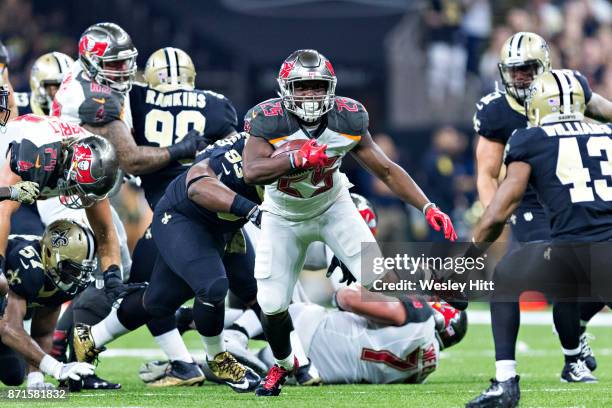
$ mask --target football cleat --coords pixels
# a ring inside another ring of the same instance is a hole
[[[520,399],[519,376],[516,376],[505,381],[498,381],[494,379],[491,379],[491,385],[478,396],[465,405],[466,408],[512,408],[517,407]]]
[[[92,363],[96,360],[99,353],[105,350],[105,347],[100,348],[96,348],[91,332],[91,326],[79,323],[75,325],[73,336],[73,346],[77,361]]]
[[[213,360],[207,360],[208,367],[212,373],[217,379],[231,387],[235,391],[239,393],[250,392],[256,388],[261,379],[251,368],[246,367],[239,363],[233,355],[227,351],[215,355]]]
[[[295,370],[294,375],[296,381],[299,385],[306,386],[318,386],[322,384],[322,380],[317,369],[311,361],[310,358],[308,364],[299,367]]]
[[[93,375],[82,377],[82,389],[101,390],[116,390],[121,388],[121,384],[117,383],[112,383],[97,376],[97,375],[93,374]]]
[[[276,364],[274,364],[270,369],[267,375],[260,385],[256,388],[255,392],[257,396],[278,396],[282,390],[282,386],[286,382],[287,378],[291,373],[290,371]],[[294,367],[293,372],[297,371],[300,368],[296,357],[294,360]]]
[[[205,380],[204,374],[196,362],[190,363],[173,359],[167,366],[163,376],[153,381],[148,382],[147,385],[153,387],[163,387],[186,386],[202,385]]]
[[[248,349],[248,336],[238,330],[226,329],[224,332],[224,338],[226,350],[234,356],[239,363],[254,370],[259,375],[264,375],[267,371],[267,367],[253,352]]]
[[[595,371],[597,367],[597,363],[593,352],[588,342],[589,340],[593,340],[594,336],[590,334],[585,332],[580,337],[580,359],[584,361],[586,365],[591,372]]]
[[[149,383],[159,379],[165,376],[167,368],[171,363],[168,361],[164,361],[154,360],[142,364],[139,369],[139,376],[142,381],[146,383]]]
[[[583,360],[580,359],[574,362],[566,362],[562,371],[560,379],[563,382],[575,382],[590,383],[594,383],[598,382],[597,378],[593,376],[591,371]]]

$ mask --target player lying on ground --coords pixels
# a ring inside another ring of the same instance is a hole
[[[4,273],[8,280],[9,289],[7,298],[0,298],[0,316],[4,311],[0,325],[0,381],[7,385],[17,386],[22,383],[27,373],[27,388],[53,388],[53,385],[45,382],[44,375],[49,375],[58,380],[78,379],[83,375],[92,375],[95,367],[87,363],[75,363],[63,364],[47,354],[51,351],[53,331],[63,303],[71,300],[87,286],[95,267],[96,245],[92,231],[87,227],[71,220],[58,220],[47,227],[42,237],[24,236],[11,236],[8,241]],[[31,337],[25,330],[23,324],[28,309],[32,309]]]
[[[526,287],[543,291],[556,301],[553,316],[565,357],[561,380],[568,382],[595,382],[595,378],[581,357],[579,306],[577,302],[579,286],[588,283],[577,278],[598,269],[586,270],[574,260],[582,261],[591,257],[591,253],[580,253],[580,247],[590,251],[590,243],[609,241],[612,237],[612,206],[606,183],[609,175],[601,159],[603,151],[608,151],[612,141],[612,129],[609,125],[587,124],[582,120],[586,102],[584,89],[575,74],[566,70],[553,70],[539,75],[532,84],[526,102],[526,112],[532,128],[518,130],[510,137],[506,156],[507,174],[492,200],[475,231],[473,240],[476,244],[470,249],[471,255],[480,254],[500,235],[506,221],[519,205],[528,186],[532,186],[551,220],[551,243],[525,245],[510,254],[506,265],[498,264],[495,273],[496,286],[516,297]],[[489,388],[469,403],[467,407],[515,407],[520,399],[518,375],[503,381],[493,380]],[[517,266],[524,264],[527,259],[536,263],[526,270]],[[596,297],[599,288],[591,287]],[[586,183],[592,180],[593,188]],[[582,242],[578,249],[575,242]]]
[[[352,203],[347,186],[348,182],[339,169],[343,156],[352,151],[358,161],[380,179],[404,201],[422,210],[431,226],[437,230],[443,229],[445,239],[454,240],[456,235],[449,217],[430,202],[418,186],[402,168],[387,157],[373,141],[368,130],[368,115],[363,105],[351,99],[335,95],[336,77],[331,62],[315,50],[298,50],[290,55],[283,63],[278,76],[281,97],[265,101],[251,109],[245,116],[245,129],[251,136],[244,150],[244,177],[249,184],[267,185],[263,206],[262,229],[257,248],[255,272],[258,288],[258,300],[263,312],[262,320],[265,333],[277,362],[256,394],[263,396],[278,395],[286,378],[294,368],[294,357],[290,344],[290,337],[293,327],[288,309],[295,283],[302,268],[307,247],[313,241],[324,241],[360,282],[361,244],[376,241]],[[378,251],[377,246],[371,245],[372,251]]]
[[[245,184],[242,175],[241,154],[247,135],[241,134],[223,139],[210,146],[197,156],[195,164],[171,183],[156,207],[153,219],[152,232],[160,254],[157,259],[148,288],[130,294],[123,299],[120,306],[101,322],[93,326],[79,325],[75,327],[74,345],[79,360],[96,356],[103,345],[155,318],[172,316],[183,303],[194,297],[194,319],[196,327],[205,344],[208,364],[215,376],[240,393],[254,390],[260,379],[252,370],[241,365],[226,351],[223,336],[224,302],[229,289],[247,305],[260,313],[256,300],[256,285],[253,275],[253,249],[242,233],[241,228],[248,220],[259,226],[261,213],[258,207],[261,190]],[[200,374],[199,378],[191,378],[191,384],[201,383],[204,378],[196,363],[186,363],[182,360],[173,360],[170,373],[164,381],[184,382],[185,374],[196,369]]]
[[[544,39],[536,34],[528,32],[519,32],[507,39],[500,52],[499,70],[505,91],[496,91],[483,97],[476,105],[477,110],[474,116],[474,129],[479,138],[476,151],[478,192],[480,201],[485,207],[489,205],[498,187],[498,181],[503,163],[503,154],[507,141],[515,130],[526,128],[528,121],[523,104],[531,83],[537,74],[550,70],[551,66],[549,48]],[[495,342],[496,376],[497,381],[505,381],[516,376],[516,361],[515,356],[516,340],[520,323],[519,302],[491,302],[492,331]],[[520,204],[511,217],[510,222],[513,237],[520,243],[550,240],[550,226],[548,216],[539,201],[533,188],[528,186]],[[584,92],[586,104],[585,116],[605,122],[612,120],[612,103],[596,93],[592,92],[585,77],[575,72]],[[595,370],[596,364],[584,332],[587,323],[583,323],[581,341],[582,356],[591,370]],[[581,303],[581,321],[586,322],[603,307],[601,302],[595,303]],[[536,266],[525,262],[519,268],[532,268]]]

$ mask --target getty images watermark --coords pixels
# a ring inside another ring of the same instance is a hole
[[[523,244],[500,242],[492,244],[485,253],[468,250],[472,244],[441,242],[431,243],[401,242],[397,243],[362,243],[361,281],[369,291],[382,293],[395,297],[402,295],[438,295],[442,293],[448,298],[458,293],[465,295],[472,301],[517,301],[521,293],[534,290],[544,293],[549,299],[557,301],[583,301],[612,302],[612,275],[609,271],[612,264],[612,242],[595,243],[571,242],[556,243],[542,242]]]

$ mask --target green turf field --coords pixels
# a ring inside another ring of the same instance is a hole
[[[443,354],[439,369],[430,376],[426,385],[365,385],[308,387],[285,387],[280,397],[271,399],[258,399],[252,394],[236,394],[227,387],[207,384],[202,387],[165,389],[149,389],[137,378],[137,371],[144,358],[124,357],[102,358],[98,371],[102,377],[123,383],[123,390],[108,392],[86,392],[71,394],[68,400],[54,403],[42,402],[18,403],[0,399],[0,406],[46,407],[165,407],[213,407],[218,408],[260,406],[315,407],[319,408],[332,406],[371,407],[459,407],[478,393],[488,384],[488,379],[494,374],[492,341],[489,327],[485,325],[471,325],[464,341]],[[607,341],[612,337],[612,327],[596,327],[589,331],[596,336],[596,340],[591,343],[598,358],[599,367],[595,373],[601,381],[597,384],[566,384],[559,381],[562,359],[558,343],[549,325],[525,326],[521,328],[518,361],[521,377],[522,407],[599,407],[612,406],[612,349]],[[155,344],[146,332],[142,330],[128,335],[114,343],[111,348],[154,348]],[[186,338],[190,349],[201,352],[202,348],[198,337],[191,333]]]

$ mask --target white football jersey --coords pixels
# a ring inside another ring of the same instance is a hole
[[[435,337],[435,324],[433,316],[421,323],[409,323],[402,326],[390,326],[374,323],[363,317],[353,313],[338,311],[325,313],[313,335],[309,345],[308,356],[318,369],[324,383],[369,383],[376,384],[399,383],[421,383],[432,372],[436,369],[439,356],[439,345]],[[301,340],[307,345],[307,341]]]

